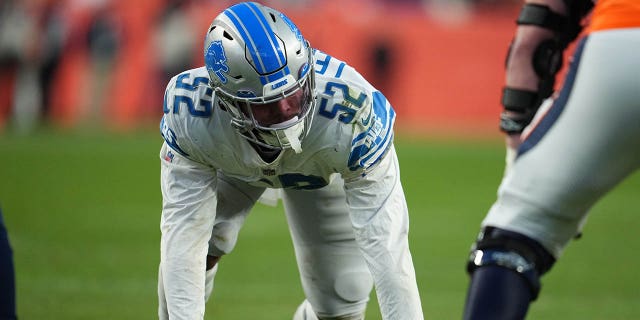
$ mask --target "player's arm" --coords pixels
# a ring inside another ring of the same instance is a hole
[[[393,146],[381,161],[367,171],[366,175],[344,181],[350,211],[350,215],[357,243],[372,274],[381,313],[383,319],[423,319],[421,303],[408,242],[409,218],[405,200],[400,182],[398,162]]]
[[[163,199],[161,225],[161,255],[160,272],[162,288],[158,291],[165,293],[159,297],[165,301],[170,319],[202,319],[204,314],[205,274],[205,264],[208,248],[208,244],[213,226],[217,203],[216,190],[217,179],[215,171],[211,168],[183,157],[165,143],[161,151],[161,188]]]
[[[354,129],[349,145],[350,149],[347,167],[342,171],[352,225],[357,243],[372,274],[383,319],[422,319],[422,309],[408,242],[409,217],[405,199],[400,182],[399,167],[393,144],[393,129],[395,113],[387,99],[378,91],[368,86],[362,86],[358,90],[352,85],[348,91],[350,96],[370,97],[364,101],[349,127]],[[365,80],[360,79],[360,85]]]
[[[507,134],[507,148],[516,149],[520,143],[520,134],[533,118],[541,103],[551,95],[554,89],[556,75],[563,63],[563,53],[566,48],[578,35],[582,29],[581,19],[590,11],[592,4],[591,0],[526,0],[517,19],[517,27],[514,38],[507,55],[505,85],[502,96],[502,104],[504,108],[500,120],[500,129]]]

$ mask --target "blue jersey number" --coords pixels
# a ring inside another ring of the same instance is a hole
[[[344,84],[332,82],[328,82],[323,93],[333,96],[336,92],[341,91],[344,99],[341,103],[334,103],[333,105],[329,105],[329,100],[326,98],[321,98],[318,113],[323,116],[332,119],[338,115],[339,122],[340,121],[347,124],[352,122],[357,112],[363,105],[367,97],[364,93],[360,93],[358,97],[352,96],[348,86]]]
[[[316,60],[315,64],[320,67],[316,72],[317,73],[323,75],[326,73],[329,67],[332,58],[330,55],[326,55],[325,59],[320,59]],[[340,78],[344,69],[346,65],[344,62],[340,62],[334,76],[336,78]]]
[[[334,103],[333,105],[329,105],[329,99],[324,97],[320,99],[319,109],[318,114],[333,120],[338,115],[338,120],[347,124],[352,122],[357,112],[363,105],[366,99],[366,95],[361,93],[356,97],[352,96],[349,90],[349,87],[344,84],[333,82],[328,82],[323,93],[330,96],[334,96],[337,92],[341,92],[345,100],[340,103]],[[316,71],[316,73],[323,75],[328,72],[332,59],[331,55],[326,55],[324,59],[319,59],[314,63],[319,67]],[[337,67],[334,76],[336,78],[340,78],[346,65],[344,62],[340,62]]]
[[[207,87],[204,96],[198,99],[199,103],[197,107],[191,96],[183,95],[175,95],[173,99],[173,113],[179,113],[181,105],[186,105],[190,114],[196,117],[207,117],[211,116],[212,108],[212,100],[213,90],[211,87]],[[208,84],[208,78],[204,77],[195,77],[192,82],[188,82],[190,77],[190,73],[185,73],[178,76],[176,83],[176,89],[183,89],[189,92],[193,92],[197,90],[200,84]],[[163,110],[165,114],[169,113],[170,111],[167,99],[167,93],[165,92],[163,107]]]
[[[319,189],[329,184],[324,178],[317,176],[309,176],[301,174],[295,173],[285,174],[279,176],[279,179],[283,187],[284,188],[288,188],[300,190],[308,190]]]

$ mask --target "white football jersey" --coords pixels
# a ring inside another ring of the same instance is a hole
[[[393,144],[393,129],[395,113],[386,98],[346,63],[316,50],[314,54],[316,105],[308,133],[301,141],[301,153],[285,148],[272,163],[265,163],[247,140],[238,133],[231,124],[231,117],[208,84],[208,73],[204,67],[186,71],[173,78],[168,85],[164,99],[164,116],[161,122],[161,132],[166,142],[161,151],[163,204],[160,283],[159,291],[161,320],[169,313],[176,319],[201,319],[204,313],[204,258],[210,248],[208,243],[216,222],[221,215],[244,219],[245,211],[217,212],[219,176],[230,177],[260,188],[285,188],[289,205],[306,195],[314,198],[315,194],[297,191],[317,189],[317,195],[345,203],[322,203],[323,208],[314,211],[324,223],[349,221],[352,225],[332,225],[352,236],[358,257],[363,258],[374,281],[382,315],[386,319],[423,319],[422,310],[407,238],[408,228],[408,211],[399,179],[399,167]],[[333,294],[320,298],[325,303],[346,303],[332,287]],[[291,227],[294,231],[316,221],[300,219]],[[330,183],[342,186],[338,195]],[[361,308],[358,304],[347,304],[346,308]],[[234,224],[235,235],[242,223]],[[227,255],[233,245],[220,252]],[[292,216],[302,215],[310,210],[303,210]],[[339,175],[345,180],[332,179]],[[319,202],[309,201],[315,207]],[[364,292],[366,302],[369,293]]]
[[[392,144],[395,113],[386,98],[370,84],[356,71],[346,63],[315,49],[316,106],[308,133],[302,140],[302,152],[298,153],[286,148],[272,163],[265,163],[250,144],[231,125],[231,117],[218,100],[213,89],[207,85],[209,80],[207,70],[203,67],[186,71],[174,77],[167,86],[164,99],[164,116],[160,124],[162,136],[173,151],[187,158],[219,170],[226,175],[245,181],[252,185],[273,188],[315,189],[327,185],[332,174],[339,173],[345,180],[362,175],[384,156]]]

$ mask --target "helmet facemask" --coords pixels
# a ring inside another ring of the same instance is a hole
[[[271,95],[259,97],[244,97],[227,92],[219,86],[214,86],[216,93],[232,116],[232,125],[243,137],[261,147],[273,150],[292,149],[297,153],[301,152],[301,141],[307,133],[312,121],[315,108],[315,75],[313,70],[311,50],[309,48],[309,62],[301,67],[299,80],[295,81],[290,75],[286,81],[295,83],[285,90],[276,91]]]

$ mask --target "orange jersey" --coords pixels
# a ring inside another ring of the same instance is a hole
[[[591,32],[600,30],[621,28],[640,27],[640,1],[636,0],[598,0],[593,11],[590,24],[586,32]]]

